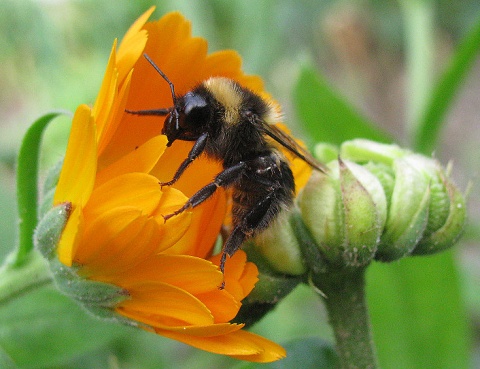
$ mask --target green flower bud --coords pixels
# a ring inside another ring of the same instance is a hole
[[[430,192],[429,181],[423,174],[412,166],[404,159],[398,159],[393,162],[393,166],[395,178],[395,183],[390,200],[388,217],[384,233],[383,233],[376,258],[383,261],[389,261],[398,259],[410,253],[417,244],[423,235],[428,221],[428,213],[430,197]]]
[[[302,275],[306,270],[305,266],[302,259],[302,254],[290,222],[288,213],[284,212],[270,227],[259,235],[255,237],[254,241],[257,252],[262,256],[274,273],[278,273],[290,275]]]
[[[314,173],[299,198],[299,203],[304,223],[309,230],[326,260],[337,265],[356,267],[366,265],[370,262],[375,254],[386,219],[387,203],[381,183],[375,176],[366,169],[359,165],[349,161],[338,160],[329,164],[329,174]]]
[[[395,260],[406,255],[428,254],[440,251],[451,246],[459,237],[463,229],[466,211],[464,197],[448,178],[440,165],[436,160],[402,149],[395,145],[382,144],[362,139],[358,139],[343,143],[340,149],[341,157],[356,161],[372,172],[382,183],[388,202],[388,218],[377,253],[376,258],[385,261]]]
[[[338,151],[341,159],[328,163],[329,170],[326,174],[315,172],[311,177],[298,200],[301,211],[302,220],[321,256],[303,246],[312,244],[304,234],[297,233],[309,269],[315,273],[325,271],[327,264],[340,266],[355,267],[366,265],[373,258],[382,261],[392,261],[410,255],[418,255],[435,253],[451,246],[461,234],[465,220],[465,201],[463,196],[452,183],[439,163],[431,158],[412,153],[397,146],[378,143],[362,139],[344,142]],[[321,145],[315,150],[325,157],[335,150]]]
[[[436,161],[431,160],[425,164],[432,170],[431,175],[431,200],[429,212],[429,221],[423,237],[412,252],[413,255],[420,255],[436,253],[452,246],[462,234],[466,218],[466,207],[465,198],[457,188],[445,175]]]

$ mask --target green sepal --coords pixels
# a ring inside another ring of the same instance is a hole
[[[38,210],[39,215],[39,219],[43,219],[45,215],[49,212],[52,207],[55,191],[56,189],[54,188],[49,191],[43,194],[41,203],[40,204]]]
[[[288,212],[284,212],[264,231],[259,235],[254,238],[256,250],[268,264],[271,270],[276,273],[291,275],[301,275],[305,273],[306,268],[303,262],[302,255],[298,242],[299,242],[295,236],[292,226],[289,220],[294,213],[298,212],[295,208]]]
[[[291,220],[292,227],[299,242],[300,248],[302,252],[305,265],[307,265],[309,272],[308,274],[317,274],[324,273],[328,268],[328,262],[326,257],[321,250],[311,232],[304,222],[302,214],[296,213],[292,215]]]
[[[255,263],[259,271],[258,280],[254,288],[246,298],[242,301],[242,305],[233,322],[238,323],[243,323],[247,326],[251,326],[261,319],[270,311],[300,283],[302,282],[302,277],[280,273],[273,268],[270,263],[262,254],[258,252],[258,247],[255,242],[250,241],[243,245],[243,249],[247,254],[248,260]]]
[[[261,303],[275,304],[285,297],[302,281],[299,277],[284,275],[265,274],[260,272],[259,276],[259,280],[252,291],[242,302],[242,304]]]
[[[44,216],[35,229],[34,236],[35,246],[48,261],[56,258],[56,251],[58,243],[71,211],[71,203],[63,203],[51,208]]]
[[[148,326],[117,314],[112,308],[108,307],[89,304],[81,304],[81,306],[86,312],[90,314],[94,317],[101,320],[108,322],[130,326],[135,327],[143,327],[147,328]]]
[[[303,221],[328,262],[340,266],[360,266],[368,264],[374,256],[387,215],[387,203],[381,183],[373,174],[360,165],[339,159],[328,164],[329,170],[328,175],[320,174],[313,174],[303,191],[299,200]]]
[[[269,312],[299,284],[302,282],[301,278],[292,276],[264,274],[260,272],[258,277],[259,279],[251,293],[242,301],[242,305],[233,322],[240,323],[244,323],[247,327],[252,325],[260,320]]]
[[[357,173],[353,173],[345,162],[339,159],[340,181],[344,213],[344,222],[346,243],[345,243],[343,255],[344,265],[357,267],[367,265],[373,258],[385,223],[386,215],[386,200],[380,184],[375,177],[361,167],[357,167]],[[371,183],[376,180],[376,189],[377,201],[374,201],[372,194],[364,186],[359,179],[361,176],[366,182],[368,175]],[[350,163],[350,166],[355,167],[355,163]],[[362,173],[358,173],[359,169]]]
[[[382,261],[391,261],[396,260],[410,254],[422,237],[428,221],[428,213],[430,201],[430,191],[429,180],[425,174],[417,170],[404,159],[398,159],[393,162],[393,167],[395,174],[395,184],[389,205],[388,218],[385,228],[385,232],[382,236],[380,244],[378,248],[376,259]]]
[[[42,192],[44,194],[50,192],[51,190],[56,188],[63,165],[63,159],[58,161],[55,165],[50,168],[48,172],[43,185]]]
[[[313,172],[308,182],[299,197],[298,201],[303,221],[324,258],[329,262],[342,264],[343,258],[343,247],[345,243],[344,211],[342,201],[342,197],[338,178],[337,161],[329,163],[329,174]]]
[[[350,140],[343,143],[340,148],[340,157],[360,163],[364,162],[373,161],[377,163],[382,163],[391,166],[394,160],[403,157],[407,151],[394,144],[386,144],[363,139],[353,139],[355,140]]]
[[[430,196],[431,196],[429,209],[428,222],[423,237],[427,237],[435,231],[442,227],[445,223],[448,217],[450,210],[450,197],[447,188],[447,184],[448,180],[445,175],[440,165],[436,160],[417,154],[412,154],[405,157],[405,160],[418,170],[423,172],[428,178],[430,182]]]
[[[381,163],[378,163],[371,161],[361,165],[365,168],[376,177],[379,181],[383,189],[387,203],[387,208],[388,210],[388,205],[392,196],[393,191],[395,183],[395,175],[393,169],[385,164]]]
[[[90,306],[97,307],[110,308],[114,307],[120,302],[129,298],[128,292],[120,287],[114,285],[91,280],[85,279],[78,275],[75,267],[67,267],[55,258],[50,261],[50,268],[53,274],[56,285],[59,290],[66,295],[79,302],[86,307]]]
[[[450,200],[449,203],[449,214],[443,226],[421,240],[412,253],[414,255],[427,255],[442,251],[452,246],[456,242],[463,232],[466,219],[466,205],[465,198],[461,192],[451,183],[447,181],[446,186]]]

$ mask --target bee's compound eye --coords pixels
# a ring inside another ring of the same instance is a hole
[[[181,115],[183,115],[181,120],[180,125],[185,128],[189,125],[192,124],[198,125],[200,121],[201,122],[207,121],[209,116],[210,110],[208,104],[205,98],[197,94],[190,92],[185,95],[184,100],[184,107]]]
[[[187,116],[194,112],[194,110],[205,108],[207,106],[207,102],[202,96],[190,92],[185,95],[184,102],[184,112]]]

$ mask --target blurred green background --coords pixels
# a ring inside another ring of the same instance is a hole
[[[314,68],[345,101],[400,145],[411,146],[415,140],[415,122],[429,98],[428,92],[445,69],[462,39],[479,22],[480,4],[477,0],[441,1],[388,0],[340,1],[292,0],[114,1],[64,1],[58,0],[28,1],[2,0],[0,16],[0,255],[3,259],[15,243],[15,157],[23,135],[30,123],[43,114],[54,109],[73,111],[81,103],[93,103],[99,88],[113,40],[122,36],[132,22],[154,3],[158,7],[151,19],[156,19],[169,10],[180,10],[193,22],[193,34],[207,38],[211,51],[227,48],[235,49],[242,55],[246,73],[262,75],[269,90],[284,107],[287,124],[310,144],[314,142],[305,126],[293,93],[302,87],[298,80],[303,67]],[[199,351],[163,338],[91,319],[74,304],[48,287],[0,308],[0,348],[17,361],[21,368],[167,368],[180,366],[188,368],[243,366],[236,361]],[[447,257],[455,261],[457,270],[451,271],[459,301],[453,305],[460,309],[454,320],[445,322],[445,333],[472,335],[464,338],[464,347],[456,350],[465,359],[437,367],[452,368],[480,367],[480,219],[479,174],[480,58],[476,58],[450,108],[433,151],[443,164],[453,160],[453,176],[460,189],[473,182],[469,197],[469,224],[462,240]],[[331,334],[321,302],[307,287],[301,286],[253,329],[280,343],[308,336],[331,340]],[[49,128],[45,137],[42,154],[43,171],[63,157],[68,136],[69,118],[59,118]],[[369,291],[377,346],[389,344],[381,330],[388,327],[379,295]],[[396,365],[395,349],[379,347],[382,368],[404,368]],[[299,352],[296,363],[281,363],[271,367],[311,367]],[[63,326],[64,340],[48,336],[49,327]],[[374,278],[369,288],[386,288]],[[387,266],[381,265],[371,275],[380,275]],[[35,349],[28,345],[33,336],[39,341]],[[458,330],[448,328],[448,324],[458,324],[464,327]],[[25,342],[23,346],[9,346],[7,342]],[[426,288],[435,288],[435,281],[431,282]],[[423,39],[419,42],[411,42],[417,36]],[[444,270],[447,281],[451,270]],[[13,333],[18,341],[8,340]],[[432,336],[425,340],[445,339]],[[419,56],[425,64],[415,62]],[[424,367],[419,358],[418,368]]]

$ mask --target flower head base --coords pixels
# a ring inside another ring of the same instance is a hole
[[[208,55],[206,40],[191,37],[189,23],[178,13],[171,13],[155,22],[146,23],[154,8],[151,8],[130,27],[118,49],[114,43],[101,89],[93,108],[83,105],[79,106],[75,114],[66,155],[53,200],[55,207],[46,217],[60,218],[54,230],[49,228],[50,220],[36,232],[39,247],[51,263],[60,288],[96,314],[123,321],[208,351],[250,361],[268,362],[282,358],[286,353],[281,347],[261,337],[242,330],[243,324],[229,323],[237,314],[243,300],[255,286],[258,273],[256,266],[247,260],[244,252],[240,251],[227,261],[224,276],[218,269],[219,258],[211,255],[227,210],[227,194],[220,189],[212,199],[165,222],[163,216],[179,209],[195,191],[209,182],[221,169],[220,164],[200,157],[174,186],[162,188],[159,183],[170,179],[191,148],[192,143],[177,141],[167,151],[167,138],[162,135],[158,117],[141,119],[125,112],[126,107],[133,110],[172,105],[169,87],[141,55],[146,52],[170,78],[179,94],[185,93],[203,80],[211,76],[223,76],[233,79],[266,98],[260,78],[242,74],[240,57],[233,51],[223,51]],[[225,279],[225,289],[218,289]]]

